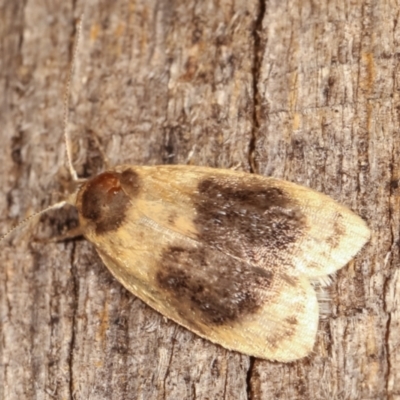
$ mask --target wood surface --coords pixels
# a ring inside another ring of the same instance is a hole
[[[225,350],[168,321],[125,290],[104,267],[90,243],[78,239],[55,243],[48,241],[77,224],[73,208],[50,212],[34,225],[22,228],[10,242],[0,243],[0,399],[263,399],[400,399],[400,274],[399,270],[400,172],[399,1],[278,1],[235,0],[215,1],[120,0],[116,1],[0,0],[0,204],[2,233],[27,216],[62,198],[67,183],[62,130],[64,93],[75,40],[77,18],[84,13],[83,29],[71,87],[69,127],[73,141],[74,163],[81,177],[93,175],[105,167],[96,142],[100,143],[112,165],[126,163],[144,165],[187,163],[243,170],[290,180],[326,193],[364,217],[372,231],[372,238],[355,260],[338,272],[330,289],[330,312],[322,319],[313,354],[302,360],[287,364],[259,360]]]

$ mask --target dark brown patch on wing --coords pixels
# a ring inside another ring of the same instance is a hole
[[[189,249],[178,247],[171,247],[162,253],[160,269],[156,275],[157,283],[161,288],[170,292],[172,298],[175,299],[177,308],[182,309],[182,304],[187,304],[192,313],[199,315],[206,324],[220,325],[236,321],[247,314],[255,313],[266,301],[266,294],[271,285],[273,274],[265,269],[250,266],[244,262],[229,257],[215,250],[205,247]]]
[[[297,325],[298,323],[298,319],[294,316],[290,316],[285,319],[285,323],[286,322],[291,325]]]
[[[267,336],[268,342],[272,348],[276,348],[280,347],[282,342],[290,340],[296,333],[296,329],[298,324],[298,319],[294,316],[290,316],[285,318],[282,322],[281,329],[277,332]]]
[[[332,235],[327,239],[327,243],[331,246],[332,249],[337,248],[341,242],[341,240],[343,236],[346,232],[345,228],[342,222],[343,218],[342,214],[338,213],[335,216]]]
[[[247,248],[262,248],[267,255],[279,258],[289,246],[299,240],[306,227],[306,219],[296,202],[281,188],[263,185],[257,180],[245,182],[238,178],[232,179],[226,183],[212,178],[203,180],[198,186],[200,197],[196,205],[197,215],[195,223],[199,233],[199,239],[213,247],[226,249],[232,254],[239,257],[251,258],[251,254],[247,253]]]
[[[86,219],[93,223],[97,234],[101,234],[107,232],[118,229],[124,221],[131,195],[138,192],[139,188],[139,180],[137,174],[132,170],[127,170],[122,173],[112,172],[105,172],[88,181],[81,189],[78,198],[81,199],[77,204],[78,210],[82,215]]]
[[[276,349],[282,345],[280,344],[284,341],[290,340],[296,333],[296,329],[294,325],[290,325],[292,326],[285,326],[285,328],[277,335],[273,335],[269,337],[268,338],[268,343],[269,343],[271,347]]]

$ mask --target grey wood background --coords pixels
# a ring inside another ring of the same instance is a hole
[[[62,139],[63,96],[76,30],[76,20],[83,11],[85,16],[71,93],[69,127],[73,137],[75,166],[82,177],[99,172],[104,165],[93,139],[98,137],[112,165],[124,163],[139,164],[184,163],[190,158],[192,164],[229,168],[236,165],[245,170],[286,179],[320,190],[345,204],[366,219],[373,232],[372,239],[352,263],[339,271],[331,288],[331,313],[321,321],[315,350],[308,358],[288,364],[264,361],[233,353],[199,338],[154,312],[115,282],[90,245],[81,239],[54,244],[39,241],[59,234],[76,222],[72,208],[50,213],[32,228],[22,229],[12,243],[0,243],[0,399],[400,399],[399,224],[400,217],[399,56],[400,52],[399,1],[336,1],[188,0],[75,0],[0,0],[0,187],[1,233],[5,232],[19,220],[57,200],[65,186],[64,149]]]

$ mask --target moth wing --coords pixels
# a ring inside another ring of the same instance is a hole
[[[294,262],[298,271],[311,278],[322,277],[332,273],[346,265],[360,250],[370,238],[370,231],[365,221],[349,209],[323,194],[304,187],[287,182],[286,189],[290,196],[295,199],[306,220],[306,228],[302,239],[299,245],[300,251],[295,252]]]
[[[96,247],[105,263],[118,280],[132,292],[161,313],[200,335],[225,347],[262,358],[289,361],[305,356],[312,350],[318,323],[318,305],[315,292],[307,278],[329,274],[342,266],[353,257],[369,237],[368,228],[360,218],[328,197],[313,191],[288,182],[233,171],[184,166],[140,167],[120,166],[90,182],[78,197],[77,205],[85,235]],[[115,203],[106,205],[109,212],[102,214],[103,203],[108,203],[110,194],[117,193]]]
[[[290,277],[277,271],[266,274],[264,270],[252,267],[243,262],[209,249],[188,247],[170,248],[159,248],[155,244],[151,249],[129,252],[129,259],[115,259],[115,248],[108,255],[106,248],[98,249],[101,257],[114,276],[130,291],[160,313],[202,337],[229,349],[260,358],[288,362],[304,357],[312,351],[318,325],[318,304],[314,290],[306,278]],[[202,258],[202,265],[197,264],[196,256]]]
[[[165,226],[194,239],[202,241],[213,247],[220,248],[233,255],[243,259],[252,259],[267,266],[277,262],[291,274],[303,274],[311,278],[323,277],[336,271],[349,262],[370,238],[370,231],[365,222],[349,209],[326,195],[293,183],[277,179],[237,171],[213,169],[202,167],[164,166],[160,167],[143,167],[143,177],[152,193],[162,193],[164,211],[171,217],[168,221],[161,221]]]

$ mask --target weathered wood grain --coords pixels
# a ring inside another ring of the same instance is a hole
[[[223,349],[200,338],[160,316],[123,289],[104,267],[90,244],[80,240],[45,244],[32,239],[49,237],[74,224],[74,211],[66,209],[48,214],[35,228],[22,230],[12,244],[0,244],[0,399],[329,399],[400,399],[399,225],[400,217],[399,49],[400,31],[398,24],[400,5],[397,1],[233,1],[86,1],[0,0],[0,182],[1,232],[5,232],[18,220],[59,199],[65,185],[64,150],[62,142],[63,95],[76,32],[74,23],[83,11],[85,16],[71,93],[69,125],[74,145],[74,162],[81,177],[101,171],[103,163],[93,137],[98,138],[112,164],[187,163],[212,166],[240,168],[297,182],[324,192],[353,209],[368,221],[374,236],[355,261],[339,272],[332,286],[332,313],[321,321],[319,337],[312,356],[291,364],[255,360]]]

